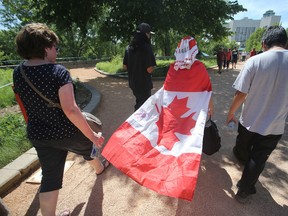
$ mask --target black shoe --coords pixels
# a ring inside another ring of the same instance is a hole
[[[247,191],[249,192],[245,192],[248,194],[256,194],[257,191],[256,190],[255,186],[251,186],[253,187],[249,187],[251,188]],[[238,189],[238,191],[243,191],[239,188],[241,188],[241,180],[239,180],[236,185],[236,186]]]
[[[243,203],[247,203],[252,194],[256,194],[256,190],[255,186],[251,187],[248,191],[243,191],[243,189],[241,189],[241,180],[239,181],[238,181],[236,185],[238,189],[238,190],[235,196],[235,199],[239,202],[245,204]]]
[[[246,192],[239,190],[238,190],[235,196],[235,199],[240,203],[244,204],[248,202],[251,195],[252,194],[247,194]]]

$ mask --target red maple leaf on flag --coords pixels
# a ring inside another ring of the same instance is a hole
[[[159,120],[156,123],[158,127],[159,131],[158,139],[156,144],[165,146],[168,150],[171,150],[174,144],[179,141],[178,137],[174,134],[177,132],[184,135],[189,135],[191,134],[190,130],[195,126],[196,122],[193,118],[192,118],[195,113],[195,112],[186,117],[180,117],[190,109],[186,106],[188,99],[188,97],[182,99],[178,99],[176,96],[166,109],[166,107],[161,107],[161,111],[159,116]],[[158,112],[160,111],[157,108]]]

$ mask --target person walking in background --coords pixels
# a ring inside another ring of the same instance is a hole
[[[227,56],[226,58],[227,49],[225,49],[227,48],[223,49],[224,56],[223,63],[223,68],[224,70],[227,64]]]
[[[218,73],[219,74],[223,73],[222,72],[223,64],[224,64],[225,54],[223,50],[223,48],[219,48],[219,49],[216,55],[217,57]]]
[[[250,52],[250,57],[257,55],[256,54],[256,49],[254,47]]]
[[[232,52],[232,70],[233,68],[236,69],[237,61],[238,61],[239,53],[237,49],[237,47],[234,47],[234,48]]]
[[[141,23],[137,28],[133,38],[129,45],[126,49],[123,61],[123,69],[128,71],[129,86],[133,92],[136,99],[136,103],[134,107],[135,112],[151,95],[151,90],[153,87],[152,78],[151,74],[154,70],[154,66],[156,66],[156,62],[155,57],[153,53],[150,39],[152,34],[150,25],[146,23]]]
[[[280,26],[274,26],[268,28],[264,33],[262,39],[262,47],[264,51],[262,54],[248,59],[233,85],[236,90],[236,92],[226,119],[227,124],[232,121],[236,122],[235,113],[242,104],[243,104],[238,126],[238,134],[233,152],[237,159],[245,164],[241,179],[237,184],[238,190],[236,194],[236,199],[241,202],[245,202],[250,195],[256,193],[255,185],[265,166],[266,161],[272,152],[276,147],[284,131],[285,123],[288,113],[288,75],[287,71],[288,65],[288,50],[284,50],[287,43],[287,34],[284,28]]]
[[[28,118],[27,127],[27,134],[29,139],[37,151],[42,170],[42,177],[39,196],[41,213],[45,216],[55,215],[59,191],[62,187],[63,175],[64,167],[68,151],[81,155],[95,170],[97,174],[101,174],[110,163],[105,160],[101,162],[98,158],[94,159],[90,157],[92,149],[93,143],[98,147],[102,146],[104,139],[101,135],[96,133],[91,129],[76,103],[74,97],[74,92],[71,75],[66,68],[56,63],[59,39],[57,35],[44,24],[40,23],[32,23],[24,26],[16,36],[16,45],[18,54],[26,61],[14,69],[13,76],[14,88],[15,92],[19,95],[27,113]],[[61,108],[48,106],[47,102],[34,91],[26,81],[22,74],[24,74],[36,88],[40,92],[52,101],[61,104]],[[70,215],[69,211],[65,211],[62,215]]]
[[[246,61],[247,54],[245,50],[243,50],[241,54],[241,61],[244,62]]]
[[[226,54],[225,52],[226,56],[226,69],[228,70],[230,65],[232,54],[231,49],[226,50]]]

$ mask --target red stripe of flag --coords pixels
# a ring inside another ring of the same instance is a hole
[[[192,201],[194,191],[190,188],[195,188],[197,180],[198,172],[201,156],[200,154],[192,153],[183,154],[178,157],[167,155],[163,155],[151,146],[150,141],[138,131],[133,128],[128,122],[125,122],[113,135],[104,149],[102,153],[103,156],[113,163],[113,165],[138,183],[159,193],[164,195]],[[126,143],[123,146],[122,143]]]

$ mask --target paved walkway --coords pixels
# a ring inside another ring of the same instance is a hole
[[[243,167],[239,165],[231,152],[235,141],[236,131],[228,131],[224,123],[226,116],[234,91],[231,86],[242,66],[241,62],[236,70],[225,71],[219,76],[214,69],[209,71],[213,85],[213,92],[215,111],[214,119],[218,125],[222,138],[222,147],[219,153],[211,156],[203,155],[195,194],[192,202],[185,201],[160,195],[146,188],[140,186],[111,165],[101,176],[96,176],[86,162],[80,156],[69,154],[68,160],[75,160],[74,165],[65,173],[63,188],[60,192],[58,204],[58,212],[70,208],[72,215],[102,216],[143,216],[191,216],[232,216],[236,215],[255,216],[273,216],[288,216],[288,168],[287,164],[288,158],[288,123],[287,121],[285,133],[277,148],[270,157],[257,185],[257,194],[253,196],[251,201],[244,206],[233,199],[236,189],[235,184],[239,179]],[[134,98],[127,84],[127,79],[105,76],[96,72],[91,68],[83,68],[75,70],[71,70],[72,76],[77,77],[82,81],[96,88],[101,94],[101,102],[93,112],[101,119],[104,125],[104,136],[108,139],[123,121],[133,113]],[[37,192],[39,188],[39,184],[29,184],[24,181],[3,199],[12,215],[40,215],[38,197]],[[154,80],[155,93],[163,84],[163,80]]]

